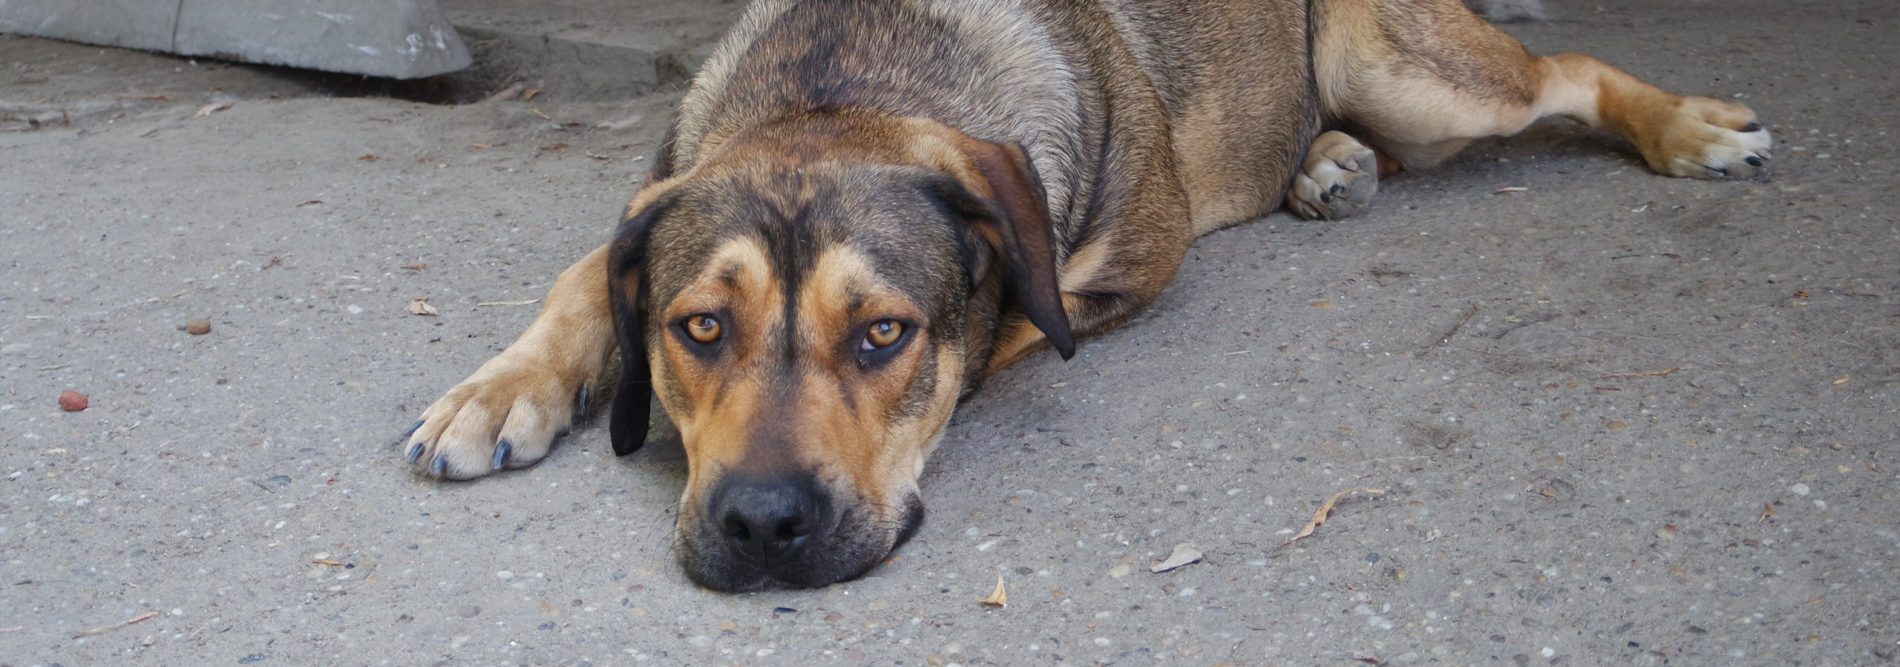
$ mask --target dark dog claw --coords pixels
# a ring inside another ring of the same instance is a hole
[[[401,435],[402,438],[407,438],[412,435],[424,425],[425,420],[418,420],[403,431]]]
[[[1760,130],[1764,127],[1758,122],[1751,122],[1744,126],[1740,131],[1743,132],[1755,132]]]
[[[575,417],[577,419],[584,417],[587,413],[591,404],[591,386],[583,385],[579,390],[576,402],[577,406]]]
[[[1330,185],[1329,192],[1336,194],[1343,190],[1343,185],[1337,183]]]
[[[1329,203],[1333,200],[1334,196],[1331,192],[1320,192],[1320,199],[1324,202]]]
[[[425,448],[425,443],[417,442],[411,446],[406,455],[407,461],[413,464],[420,458]]]
[[[495,449],[492,460],[492,468],[497,470],[502,469],[510,457],[512,450],[512,444],[508,441],[504,439],[499,441]]]
[[[446,467],[446,454],[438,454],[432,461],[429,467],[429,475],[433,477],[441,477]]]
[[[1764,160],[1759,156],[1755,155],[1751,155],[1744,159],[1749,165],[1758,167],[1764,165]]]

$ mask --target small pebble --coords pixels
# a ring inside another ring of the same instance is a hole
[[[208,333],[211,329],[211,324],[209,320],[205,318],[194,318],[187,321],[185,329],[190,335],[203,335]]]
[[[58,405],[63,411],[70,412],[76,412],[86,410],[89,404],[89,400],[86,395],[70,390],[64,390],[58,398]]]

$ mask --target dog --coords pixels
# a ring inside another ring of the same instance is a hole
[[[534,464],[590,401],[593,386],[619,368],[610,411],[613,449],[623,455],[644,444],[653,397],[677,425],[690,465],[676,525],[678,559],[692,580],[719,591],[822,586],[863,575],[913,534],[924,516],[917,480],[956,405],[994,372],[1045,346],[1069,358],[1077,340],[1130,319],[1166,287],[1195,237],[1285,208],[1304,218],[1343,218],[1368,205],[1381,177],[1438,163],[1477,138],[1514,134],[1542,116],[1564,116],[1626,137],[1654,172],[1689,178],[1750,177],[1765,168],[1772,139],[1749,108],[1722,100],[1674,95],[1583,54],[1538,57],[1454,0],[762,0],[751,6],[694,78],[652,172],[628,205],[614,238],[561,273],[536,320],[514,343],[429,407],[405,436],[407,461],[425,475],[461,479]]]

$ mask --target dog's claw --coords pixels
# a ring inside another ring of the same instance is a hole
[[[491,464],[493,469],[499,470],[503,468],[507,461],[514,446],[508,441],[504,439],[497,443]]]
[[[420,458],[426,446],[422,442],[418,442],[411,445],[406,455],[407,462],[413,464]]]
[[[1758,122],[1750,122],[1740,129],[1741,132],[1755,132],[1763,129],[1763,125]]]
[[[446,454],[438,454],[432,461],[429,466],[429,476],[438,478],[442,477],[446,467]]]
[[[583,418],[587,415],[591,402],[591,387],[585,384],[579,390],[576,402],[577,406],[575,413],[575,420]]]
[[[1745,160],[1749,165],[1759,167],[1765,163],[1764,159],[1758,155],[1751,155],[1745,158]]]
[[[402,438],[406,438],[412,435],[423,426],[426,420],[417,420],[403,431],[401,435]]]

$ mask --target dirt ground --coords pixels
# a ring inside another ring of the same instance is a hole
[[[538,467],[463,484],[413,476],[393,444],[419,411],[523,329],[558,270],[605,238],[650,160],[679,88],[664,72],[732,10],[720,3],[654,50],[653,93],[614,98],[578,88],[556,60],[528,58],[486,82],[544,89],[461,106],[420,103],[412,88],[0,35],[0,664],[807,664],[1697,664],[1885,665],[1900,652],[1900,208],[1900,54],[1890,45],[1900,6],[1887,2],[1555,3],[1552,20],[1509,27],[1535,51],[1585,50],[1671,89],[1736,98],[1759,111],[1778,141],[1769,178],[1706,183],[1653,176],[1621,141],[1558,121],[1475,147],[1445,167],[1390,179],[1366,216],[1332,224],[1276,215],[1201,239],[1168,293],[1138,321],[1084,343],[1072,362],[1043,353],[1003,373],[961,409],[922,482],[930,516],[916,539],[865,578],[819,590],[720,595],[695,588],[672,561],[670,529],[686,466],[676,440],[616,460],[601,419],[578,428]],[[1285,543],[1329,496],[1350,489],[1384,490],[1345,496],[1313,537]],[[1159,575],[1148,568],[1186,542],[1206,553],[1203,561]],[[85,411],[61,411],[63,390],[87,394]],[[1010,605],[981,606],[1001,576]],[[406,306],[424,296],[440,314],[416,316]]]

